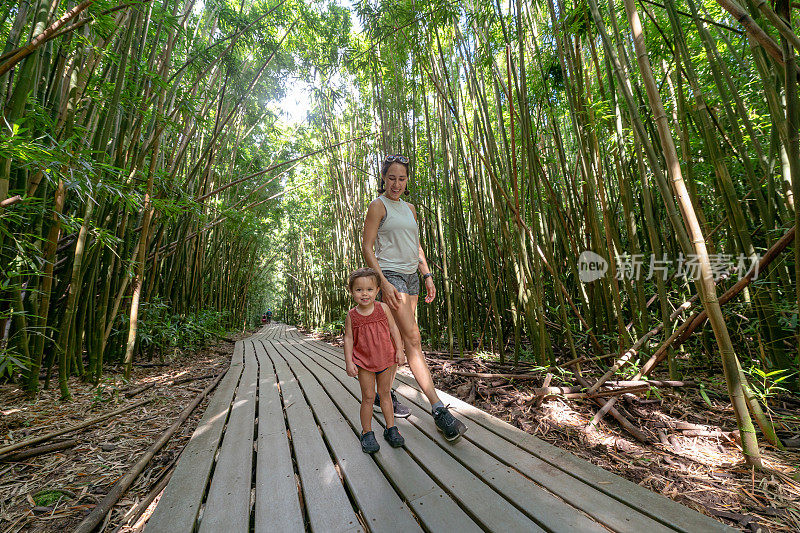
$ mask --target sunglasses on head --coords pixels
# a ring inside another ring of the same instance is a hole
[[[409,163],[409,159],[405,156],[401,155],[387,155],[385,158],[384,162],[387,163],[398,162],[402,164],[407,164]]]

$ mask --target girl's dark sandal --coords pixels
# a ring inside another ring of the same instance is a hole
[[[383,434],[384,438],[393,448],[402,447],[405,443],[404,438],[400,435],[399,431],[396,426],[394,426],[385,429]]]
[[[371,454],[379,451],[380,447],[376,439],[373,431],[369,431],[369,432],[362,434],[360,438],[361,446],[363,452]]]

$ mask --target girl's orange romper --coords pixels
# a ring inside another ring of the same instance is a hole
[[[353,336],[353,360],[355,365],[365,370],[378,373],[390,367],[396,363],[395,356],[396,351],[392,340],[387,316],[379,302],[375,302],[373,312],[368,316],[361,315],[355,307],[349,311]]]

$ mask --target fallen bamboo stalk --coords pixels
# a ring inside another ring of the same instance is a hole
[[[650,443],[650,439],[638,428],[623,415],[613,407],[613,403],[614,399],[606,400],[596,397],[591,399],[600,406],[601,410],[604,410],[610,414],[636,439],[643,443]],[[576,377],[583,387],[589,388],[589,384],[584,377],[577,373],[576,368]],[[586,429],[592,430],[595,426],[590,423]]]
[[[694,387],[698,386],[697,382],[693,381],[658,380],[622,380],[618,381],[607,381],[605,385],[612,386],[634,386],[647,385],[655,387]]]
[[[473,357],[456,357],[452,358],[446,357],[438,357],[444,355],[449,355],[449,352],[433,351],[424,351],[426,358],[434,359],[440,361],[450,362],[471,361],[473,360]],[[466,354],[471,352],[465,351]]]
[[[556,366],[560,368],[571,366],[575,364],[583,363],[589,359],[585,356],[581,356],[576,358],[575,358]]]
[[[544,387],[533,389],[531,394],[527,397],[526,401],[542,400],[547,397],[559,397],[567,399],[590,399],[596,397],[614,396],[629,393],[635,393],[649,390],[651,386],[645,382],[641,382],[641,384],[631,385],[627,385],[614,389],[609,389],[592,393],[587,392],[583,386],[560,387]]]
[[[76,439],[61,441],[62,442],[53,443],[30,449],[10,454],[0,458],[0,461],[5,462],[14,462],[21,461],[28,458],[71,448],[75,446],[80,442]]]
[[[661,444],[673,450],[673,452],[677,452],[674,445],[669,441],[665,433],[662,429],[658,429],[657,431],[657,435]]]
[[[171,380],[166,384],[170,386],[213,377],[216,375],[212,373],[213,374],[206,374],[201,376],[187,377]],[[155,381],[125,392],[124,394],[126,398],[131,398],[155,386]]]
[[[585,356],[577,359],[585,359],[593,361],[598,361],[612,357],[616,357],[620,354],[613,352],[602,355],[598,356],[593,356],[591,355],[587,357]],[[558,366],[570,366],[575,363],[573,363],[570,361],[566,362]]]
[[[155,381],[150,383],[146,384],[137,388],[127,391],[124,394],[126,398],[131,398],[151,388],[155,385]]]
[[[161,474],[159,479],[154,486],[148,493],[146,497],[128,511],[122,518],[122,522],[113,533],[119,533],[126,527],[136,527],[136,523],[154,500],[161,494],[171,478],[174,472],[174,468],[181,454],[177,454],[173,460],[166,466],[166,470]]]
[[[630,393],[633,394],[650,390],[650,385],[643,385],[641,386],[636,386],[620,388],[619,389],[607,390],[592,393],[584,392],[580,392],[563,394],[562,397],[569,399],[592,399],[600,397],[617,396]]]
[[[630,389],[637,389],[641,388],[646,390],[652,387],[692,387],[697,385],[692,381],[648,380],[638,380],[634,381],[609,381],[605,383],[605,386],[619,387],[610,391],[599,391],[606,394],[594,393],[589,393],[589,391],[585,391],[583,386],[556,387],[550,386],[546,386],[535,388],[530,390],[530,394],[529,401],[539,397],[554,396],[560,396],[573,399],[578,398],[592,397],[594,395],[605,396],[619,394],[626,392],[634,392]]]
[[[548,388],[550,384],[552,377],[553,377],[551,373],[548,373],[545,378],[544,382],[543,383],[543,388]],[[537,398],[534,403],[535,407],[539,407],[542,405],[544,398],[543,394]]]
[[[176,385],[193,381],[198,380],[210,378],[215,376],[215,374],[206,374],[201,376],[189,377],[185,377],[173,380],[168,385]]]
[[[675,430],[680,430],[697,429],[708,430],[709,426],[691,423],[680,420],[674,421],[656,421],[652,424],[656,427],[668,428]]]
[[[556,387],[558,386],[548,386],[546,387],[538,387],[531,390],[530,398],[531,400],[536,397],[545,396],[557,396],[567,394],[580,392],[584,390],[584,387],[580,386]]]
[[[486,379],[500,378],[505,379],[530,380],[539,379],[539,374],[520,374],[498,373],[485,373],[453,370],[447,373],[467,377],[474,377]]]
[[[730,440],[735,440],[734,434],[733,432],[717,431],[701,430],[694,429],[690,430],[685,430],[680,433],[685,436],[719,437],[726,438]]]
[[[74,533],[91,533],[103,520],[116,503],[133,483],[153,457],[169,440],[206,396],[215,388],[227,371],[223,371],[211,382],[201,394],[197,395],[193,401],[187,406],[177,419],[145,452],[129,471],[114,486],[105,497],[77,527]]]
[[[157,496],[161,494],[171,478],[173,471],[170,471],[153,489],[142,502],[139,503],[130,513],[130,517],[121,524],[113,533],[119,533],[126,528],[134,528],[134,531],[139,531],[137,523],[140,517],[145,513]]]
[[[63,429],[54,431],[50,433],[41,436],[30,438],[8,446],[0,448],[0,456],[7,454],[18,449],[40,443],[55,437],[90,426],[97,423],[112,417],[134,409],[153,401],[153,398],[149,398],[100,416]]]

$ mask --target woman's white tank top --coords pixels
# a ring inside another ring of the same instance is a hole
[[[381,269],[407,274],[412,274],[417,271],[419,258],[419,231],[417,223],[409,206],[402,200],[392,200],[383,195],[378,197],[385,206],[386,214],[379,226],[375,246],[375,254]]]

